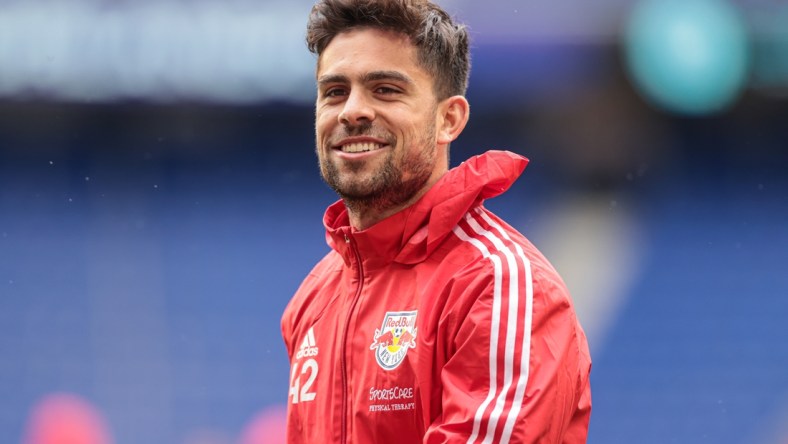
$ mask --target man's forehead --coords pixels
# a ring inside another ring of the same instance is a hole
[[[416,48],[406,34],[395,31],[368,27],[359,27],[350,29],[335,35],[318,57],[316,68],[317,78],[324,74],[320,71],[330,63],[332,69],[336,65],[346,69],[357,67],[358,63],[363,63],[367,61],[382,70],[405,70],[410,67],[419,69],[416,52]]]

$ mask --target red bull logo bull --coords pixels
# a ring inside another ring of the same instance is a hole
[[[410,345],[415,346],[415,336],[413,335],[408,331],[404,331],[400,337],[399,338],[398,345],[401,347],[407,347],[412,346]]]
[[[376,329],[370,349],[375,351],[376,362],[385,370],[392,370],[398,367],[404,359],[408,350],[415,347],[417,334],[416,321],[417,310],[407,312],[387,312],[380,329]]]
[[[376,330],[376,335],[380,336],[376,336],[372,345],[371,350],[380,346],[387,347],[394,345],[394,341],[395,337],[391,331],[387,331],[383,334],[379,334],[379,330]]]

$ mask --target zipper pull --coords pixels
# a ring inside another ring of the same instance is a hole
[[[350,237],[346,234],[344,234],[344,239],[346,243],[350,243]]]

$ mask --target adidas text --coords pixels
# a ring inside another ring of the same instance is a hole
[[[313,357],[318,355],[318,347],[314,346],[316,347],[308,347],[302,348],[298,351],[296,355],[296,359],[300,359],[303,357]]]

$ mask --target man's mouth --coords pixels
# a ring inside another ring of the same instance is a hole
[[[375,150],[380,149],[386,145],[383,144],[367,142],[361,143],[350,143],[340,146],[339,148],[342,152],[347,153],[356,153],[367,152]]]

